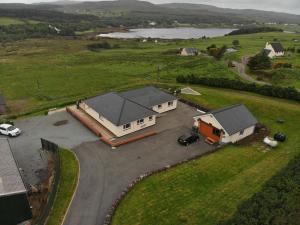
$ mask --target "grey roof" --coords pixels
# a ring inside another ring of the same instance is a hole
[[[208,113],[215,115],[214,116],[217,120],[222,126],[229,135],[232,135],[241,131],[254,125],[258,122],[256,119],[247,108],[245,105],[241,104],[237,105],[236,105],[221,109],[212,111]]]
[[[123,125],[131,122],[151,116],[156,115],[157,113],[141,105],[123,97],[116,93],[112,92],[107,94],[92,98],[84,101],[88,106],[92,108],[102,116],[117,126]]]
[[[189,54],[197,54],[199,52],[197,48],[185,48],[182,50],[187,50],[185,51]]]
[[[277,42],[273,42],[275,43],[271,43],[271,45],[273,48],[275,52],[284,52],[284,49],[281,43]]]
[[[127,99],[128,99],[141,105],[152,109],[152,107],[161,104],[171,101],[173,101],[177,99],[176,97],[165,92],[160,90],[160,89],[150,86],[142,88],[133,90],[121,93],[120,95]]]
[[[9,143],[7,139],[0,138],[0,197],[2,196],[6,196],[16,194],[23,193],[27,192],[21,176],[18,168],[11,151]]]
[[[6,105],[6,102],[4,96],[0,94],[0,105]]]

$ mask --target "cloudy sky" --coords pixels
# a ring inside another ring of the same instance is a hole
[[[162,3],[175,2],[194,3],[214,5],[221,7],[232,8],[248,8],[265,10],[283,12],[287,12],[291,13],[298,14],[300,15],[300,0],[147,0],[156,3]],[[56,0],[0,0],[1,3],[10,3],[14,2],[31,3],[55,1]],[[100,1],[98,0],[86,0],[89,1]]]

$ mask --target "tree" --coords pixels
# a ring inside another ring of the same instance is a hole
[[[248,65],[251,70],[269,69],[271,68],[272,64],[271,60],[265,52],[263,52],[256,55],[250,59]]]
[[[233,40],[232,44],[235,46],[239,46],[240,45],[239,40]]]

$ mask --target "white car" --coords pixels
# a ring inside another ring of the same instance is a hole
[[[8,136],[13,137],[19,136],[21,134],[21,130],[10,124],[1,124],[0,127],[0,134]]]
[[[278,142],[275,140],[269,137],[265,137],[263,141],[265,144],[269,145],[269,146],[274,148],[278,146]]]

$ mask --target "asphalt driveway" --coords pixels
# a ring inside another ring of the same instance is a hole
[[[38,116],[15,121],[15,125],[21,129],[22,133],[19,137],[13,138],[9,138],[10,145],[19,166],[23,171],[23,176],[26,183],[34,185],[40,182],[40,176],[38,172],[45,171],[47,167],[47,154],[39,149],[41,149],[41,144],[40,137],[54,142],[63,147],[70,149],[84,142],[98,140],[98,138],[84,127],[79,122],[66,112],[65,112],[60,112],[46,116]],[[63,121],[66,123],[56,127],[54,124]]]
[[[100,141],[84,143],[73,149],[80,162],[80,167],[81,173],[78,188],[63,225],[102,225],[108,210],[124,189],[139,176],[150,171],[159,169],[196,156],[201,155],[214,150],[214,147],[206,144],[203,140],[187,147],[180,146],[176,141],[179,136],[186,132],[190,132],[192,124],[192,117],[195,113],[195,109],[181,104],[178,111],[174,111],[162,121],[163,118],[160,119],[160,127],[163,123],[168,124],[168,129],[164,129],[158,135],[137,141],[113,150],[109,147]]]

